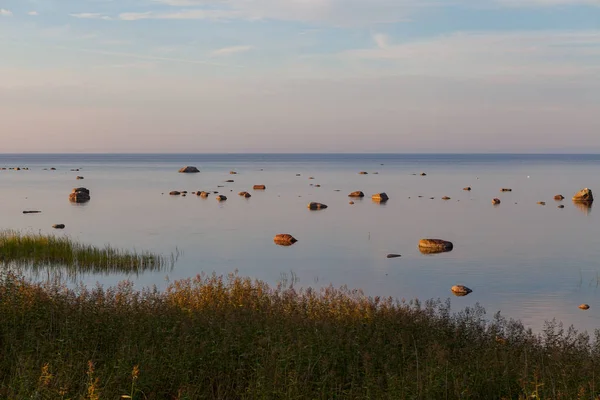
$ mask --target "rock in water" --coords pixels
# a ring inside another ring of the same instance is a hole
[[[202,191],[201,192],[197,192],[197,196],[199,196],[203,198],[208,198],[209,194],[208,192]]]
[[[354,205],[356,203],[353,201],[349,201],[350,206],[351,205]]]
[[[85,188],[74,188],[69,196],[69,200],[72,202],[77,203],[84,203],[90,200],[91,199],[89,190]]]
[[[587,310],[591,307],[587,304],[582,304],[577,307],[583,310]]]
[[[238,193],[240,197],[241,196],[246,198],[250,198],[251,196],[251,194],[247,192],[243,191],[245,192],[240,192]]]
[[[76,180],[82,180],[85,178],[82,176],[78,176],[77,175]]]
[[[558,208],[561,209],[565,208],[565,206],[561,204],[562,205],[558,205]]]
[[[451,198],[447,196],[445,196],[441,198],[443,199],[441,200],[450,200]]]
[[[495,205],[499,205],[501,203],[500,199],[496,198],[495,197],[492,201],[492,204]]]
[[[369,173],[365,171],[364,171],[359,172],[360,175],[365,175]]]
[[[172,196],[177,196],[181,195],[181,192],[179,191],[171,191],[169,194]]]
[[[234,171],[232,171],[228,172],[232,175],[236,175],[238,173]]]
[[[465,296],[471,293],[472,291],[471,289],[465,286],[461,285],[456,285],[452,287],[451,290],[456,296]]]
[[[554,196],[554,200],[559,201],[560,201],[564,200],[564,196],[559,194]]]
[[[179,173],[198,173],[200,172],[196,167],[192,166],[188,166],[181,168],[179,171]]]
[[[510,188],[503,188],[502,187],[501,192],[512,192],[512,189]]]
[[[572,201],[577,202],[581,202],[590,203],[594,201],[593,195],[591,190],[587,188],[584,188],[573,196]]]
[[[389,259],[394,258],[398,258],[402,256],[399,254],[388,254],[387,257]]]
[[[65,224],[56,224],[52,226],[52,228],[57,229],[63,229],[65,228]]]
[[[311,210],[320,210],[328,208],[328,206],[324,204],[315,202],[312,202],[308,204],[308,208]]]
[[[543,201],[541,201],[537,202],[538,205],[542,205],[543,206],[547,204]]]
[[[297,242],[297,238],[296,240],[292,235],[288,234],[277,234],[274,238],[275,245],[276,244],[282,246],[290,246]]]
[[[229,183],[234,183],[234,180],[227,180],[224,182]]]
[[[465,191],[470,191],[473,189],[470,187],[466,187],[462,189]]]
[[[253,188],[253,190],[265,190],[266,188],[266,186],[264,185],[254,185]]]
[[[372,195],[372,200],[379,202],[385,202],[389,200],[389,198],[385,192],[380,192],[382,193],[379,193]]]
[[[361,191],[354,191],[348,195],[348,197],[357,198],[361,198],[365,196],[363,192]]]
[[[227,199],[227,197],[223,195],[219,195],[217,196],[216,197],[217,201],[226,201]]]
[[[453,243],[444,240],[438,239],[423,239],[419,241],[419,248],[421,252],[426,254],[433,253],[450,252],[453,248]]]
[[[26,210],[28,211],[23,211],[23,214],[36,214],[41,213],[41,211],[33,210]]]

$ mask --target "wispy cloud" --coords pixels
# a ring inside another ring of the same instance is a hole
[[[388,47],[389,45],[389,39],[387,35],[379,33],[373,35],[373,39],[376,44],[378,48],[383,49]]]
[[[247,52],[253,49],[253,46],[250,46],[247,45],[243,46],[235,46],[227,47],[216,50],[211,53],[214,56],[227,56],[245,52]]]
[[[98,13],[89,13],[85,12],[87,13],[73,13],[69,14],[69,16],[80,19],[94,19],[107,20],[111,20],[112,18],[106,15]]]
[[[119,19],[126,21],[133,21],[149,19],[161,19],[184,20],[227,20],[239,18],[241,17],[240,13],[232,10],[216,10],[194,9],[192,10],[184,10],[176,12],[154,12],[130,13],[123,13],[119,14]]]
[[[13,12],[9,10],[5,9],[0,9],[0,16],[10,17],[13,16]]]
[[[37,16],[40,14],[36,11],[31,11],[27,13],[29,16]]]

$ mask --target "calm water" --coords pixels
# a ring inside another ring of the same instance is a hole
[[[275,283],[291,271],[299,277],[299,286],[345,285],[363,289],[368,295],[387,295],[405,299],[451,298],[455,310],[479,302],[490,314],[500,310],[506,316],[519,318],[538,331],[552,317],[582,329],[592,330],[600,326],[600,238],[599,211],[577,207],[568,199],[581,188],[600,189],[600,155],[135,155],[0,155],[0,167],[27,166],[30,171],[0,171],[0,227],[25,231],[64,234],[87,243],[166,253],[182,252],[173,271],[139,275],[81,276],[83,283],[110,285],[124,279],[133,279],[139,287],[149,285],[166,286],[166,281],[190,277],[202,272],[224,274],[238,270],[240,274]],[[454,241],[455,249],[451,252],[427,257],[417,250],[418,240],[427,236]],[[218,190],[230,199],[219,204],[212,195],[208,199],[168,196],[170,190]],[[92,200],[84,206],[70,204],[67,197],[73,187],[84,186],[91,190]],[[276,233],[291,233],[300,241],[291,247],[277,247],[272,240]],[[461,283],[473,289],[473,294],[459,299],[450,295],[450,286]],[[391,198],[385,206],[371,202],[370,195],[384,190]],[[361,189],[368,197],[349,206],[347,193]],[[328,204],[328,210],[310,212],[305,205],[312,200]],[[201,174],[180,174],[176,171],[187,164],[199,167]],[[560,193],[566,197],[564,209],[558,209],[553,196]],[[67,224],[64,233],[51,230],[53,223]],[[244,189],[253,193],[250,199],[241,198],[236,194]],[[266,184],[265,192],[251,191],[254,184]],[[576,307],[581,303],[590,303],[591,310],[583,312]],[[42,210],[40,215],[23,215],[22,210]],[[503,201],[497,208],[490,203],[495,196]],[[387,253],[400,253],[402,258],[386,259]],[[500,187],[510,187],[514,191],[500,194]],[[75,181],[77,175],[85,176],[85,181]],[[411,175],[425,171],[426,177]],[[471,185],[471,193],[461,190]],[[546,200],[546,207],[535,204]],[[58,171],[43,171],[54,166]]]

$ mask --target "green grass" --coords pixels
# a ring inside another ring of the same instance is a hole
[[[0,231],[0,264],[6,267],[15,267],[38,273],[51,269],[63,268],[72,279],[81,273],[132,273],[136,274],[146,271],[161,271],[173,267],[175,260],[173,255],[169,258],[148,252],[139,253],[128,251],[124,251],[107,246],[100,248],[93,246],[81,244],[65,236],[59,236],[27,233],[23,234],[16,231]]]
[[[599,331],[593,341],[589,336],[550,322],[542,334],[534,334],[517,321],[507,320],[499,315],[488,318],[479,306],[452,315],[446,302],[407,302],[367,297],[357,290],[326,288],[321,291],[299,290],[289,287],[270,288],[264,283],[233,275],[228,277],[202,276],[173,283],[163,293],[151,288],[137,292],[129,281],[112,288],[68,288],[57,282],[33,283],[8,271],[0,274],[0,399],[116,399],[124,395],[139,399],[593,399],[600,395],[600,356]]]

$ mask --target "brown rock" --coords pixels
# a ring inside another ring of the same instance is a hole
[[[560,201],[564,200],[564,196],[559,194],[554,196],[554,200],[559,201]]]
[[[379,202],[385,202],[389,200],[389,198],[385,192],[380,192],[382,193],[379,193],[372,195],[372,200]]]
[[[353,201],[349,201],[350,206],[351,205],[354,205],[356,203]]]
[[[537,202],[538,205],[542,205],[543,206],[547,204],[543,201],[541,201]]]
[[[419,175],[422,176],[426,176],[427,174],[423,172]]]
[[[500,199],[496,198],[495,197],[492,201],[492,204],[495,205],[499,205],[501,203]]]
[[[236,175],[238,173],[234,171],[230,171],[229,174],[234,175]]]
[[[465,191],[470,191],[473,189],[470,187],[466,187],[462,189]]]
[[[365,175],[369,173],[365,171],[364,171],[359,172],[360,175]]]
[[[82,176],[78,176],[77,175],[76,180],[82,180],[85,178]]]
[[[445,196],[441,198],[443,199],[441,200],[450,200],[451,198],[447,196]]]
[[[327,205],[315,202],[312,202],[308,204],[308,208],[311,210],[320,210],[328,208],[328,206]]]
[[[216,196],[216,199],[219,201],[226,201],[227,199],[227,197],[223,195],[220,195]]]
[[[84,203],[90,200],[90,192],[88,189],[84,188],[74,188],[69,196],[69,200],[72,202],[77,203]]]
[[[565,208],[565,206],[561,204],[562,205],[558,205],[558,208],[561,209]]]
[[[297,238],[296,240],[292,235],[288,234],[277,234],[274,238],[275,245],[276,244],[282,246],[290,246],[297,242]]]
[[[253,190],[265,190],[266,188],[266,186],[264,185],[254,185],[253,188]]]
[[[587,310],[591,307],[587,304],[582,304],[577,307],[583,310]]]
[[[197,192],[197,196],[199,196],[203,198],[208,198],[209,194],[208,192],[202,191],[201,192]]]
[[[588,202],[590,203],[594,201],[593,195],[591,190],[587,188],[584,188],[573,196],[572,201],[577,202]]]
[[[179,173],[198,173],[200,172],[196,167],[192,166],[188,166],[181,168],[179,171]]]
[[[471,289],[465,286],[461,285],[456,285],[451,288],[452,293],[456,295],[457,296],[465,296],[471,293],[472,291]]]
[[[438,239],[421,239],[419,242],[419,248],[423,253],[423,249],[425,253],[447,252],[453,250],[453,243],[444,240]]]
[[[363,192],[361,191],[356,191],[349,194],[348,197],[357,198],[361,198],[365,196]]]
[[[251,194],[247,192],[243,191],[245,192],[240,192],[238,193],[240,197],[241,196],[246,198],[250,198],[251,196]]]
[[[63,229],[65,228],[65,224],[54,224],[52,227],[52,228],[57,229]]]
[[[314,180],[316,178],[312,177],[307,178],[310,180]]]

